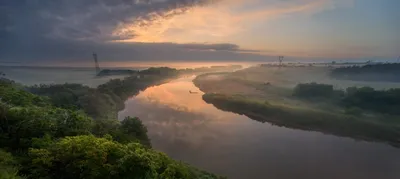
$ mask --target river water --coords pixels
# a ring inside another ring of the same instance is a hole
[[[191,77],[178,79],[162,85],[148,88],[125,102],[126,108],[118,114],[121,120],[126,116],[138,116],[146,125],[154,148],[166,153],[175,159],[183,161],[200,168],[233,179],[290,179],[294,178],[325,179],[400,179],[400,149],[383,144],[365,142],[314,132],[289,129],[255,121],[243,116],[220,110],[202,100],[202,92],[194,86]],[[189,94],[189,90],[200,92],[197,94]]]

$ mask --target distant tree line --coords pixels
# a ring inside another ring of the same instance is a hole
[[[103,76],[120,75],[134,75],[140,77],[144,75],[169,75],[178,74],[199,73],[214,72],[218,71],[235,70],[241,69],[243,67],[240,65],[230,65],[228,66],[217,66],[203,67],[193,68],[177,69],[166,67],[151,67],[147,69],[143,70],[118,69],[103,69],[96,75],[101,77]]]
[[[381,113],[399,115],[400,113],[400,89],[396,89],[382,90],[380,91],[370,87],[363,87],[359,88],[355,87],[350,87],[345,90],[335,90],[332,85],[312,83],[308,83],[304,84],[299,84],[295,87],[293,91],[293,95],[300,98],[315,100],[317,99],[328,100],[332,100],[336,102],[340,105],[344,107],[349,109],[353,108],[352,113],[357,108],[368,110]]]
[[[400,63],[386,63],[384,64],[370,64],[362,66],[353,66],[337,68],[333,70],[332,69],[331,76],[338,79],[352,80],[363,81],[383,81],[400,82]]]

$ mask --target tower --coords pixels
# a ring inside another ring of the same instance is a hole
[[[282,66],[282,63],[284,56],[278,56],[279,65]]]
[[[94,62],[95,62],[96,73],[97,75],[100,71],[100,69],[97,58],[97,54],[95,53],[93,53]]]

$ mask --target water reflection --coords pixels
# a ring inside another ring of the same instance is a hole
[[[295,130],[260,123],[236,114],[221,111],[203,101],[201,97],[202,93],[196,94],[190,94],[188,90],[199,91],[191,82],[191,78],[183,78],[164,85],[149,88],[127,101],[125,110],[120,112],[120,118],[127,116],[139,116],[148,128],[153,147],[166,153],[175,159],[182,160],[198,167],[235,179],[255,179],[272,178],[276,179],[297,178],[325,179],[348,178],[356,179],[383,178],[391,179],[400,178],[400,150],[386,145],[366,142],[357,142],[351,139],[337,137],[314,132]]]

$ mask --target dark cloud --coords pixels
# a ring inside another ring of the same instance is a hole
[[[221,44],[198,44],[192,43],[194,44],[186,44],[182,46],[185,48],[186,48],[194,50],[214,50],[231,51],[235,51],[239,50],[239,46],[235,44],[227,44],[229,43]]]
[[[110,38],[111,32],[117,25],[127,23],[138,21],[148,22],[155,18],[172,16],[181,13],[194,6],[198,6],[215,2],[211,0],[3,0],[0,4],[2,15],[0,21],[0,29],[10,28],[8,33],[16,33],[20,36],[29,31],[29,36],[35,35],[56,38],[104,40],[104,38]]]
[[[163,43],[112,43],[108,41],[130,39],[135,36],[135,31],[124,34],[112,35],[115,28],[122,24],[134,23],[144,26],[151,24],[154,19],[166,18],[183,13],[195,6],[209,5],[219,0],[1,0],[0,5],[0,60],[13,61],[31,61],[60,59],[67,60],[77,60],[85,58],[93,51],[100,53],[104,59],[123,60],[183,60],[194,59],[199,60],[206,59],[233,60],[245,57],[264,58],[262,55],[240,54],[236,52],[258,52],[251,50],[244,50],[233,44],[185,44]]]
[[[81,41],[65,40],[63,41],[45,40],[37,45],[21,45],[18,49],[13,47],[7,49],[8,53],[0,54],[0,59],[2,59],[10,61],[10,59],[20,61],[50,61],[54,59],[68,61],[78,61],[86,59],[91,60],[91,52],[97,52],[101,61],[144,61],[148,60],[159,61],[186,61],[190,60],[199,61],[211,61],[216,60],[237,61],[245,59],[260,60],[267,60],[270,58],[260,55],[252,54],[236,53],[243,51],[237,48],[232,48],[228,47],[237,45],[217,44],[203,44],[205,45],[195,44],[157,43],[107,43],[87,41]],[[269,59],[276,59],[274,57]]]
[[[187,49],[193,50],[208,51],[219,51],[238,52],[267,52],[265,51],[255,50],[245,49],[239,48],[241,47],[235,44],[225,43],[214,44],[204,43],[192,43],[190,44],[181,44],[180,47]]]

